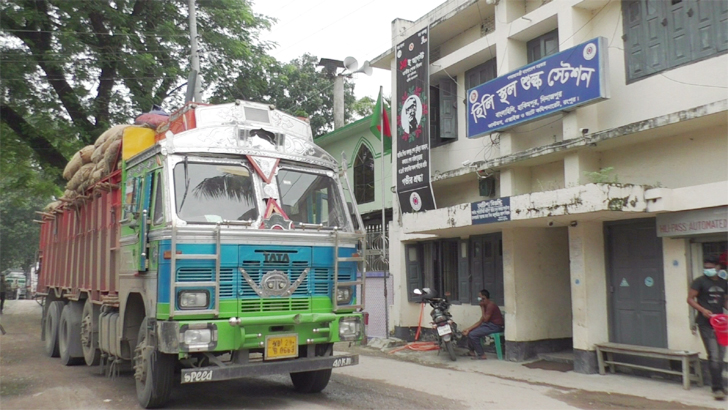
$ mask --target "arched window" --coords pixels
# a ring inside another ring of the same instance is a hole
[[[360,204],[366,203],[374,201],[375,184],[374,180],[375,176],[374,167],[374,158],[372,153],[365,144],[362,144],[359,149],[354,162],[354,188],[356,201]]]

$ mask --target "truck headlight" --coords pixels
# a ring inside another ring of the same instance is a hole
[[[184,310],[187,309],[194,309],[207,308],[209,305],[210,296],[210,292],[206,290],[183,290],[178,292],[177,300],[178,299],[179,308]]]
[[[210,329],[189,329],[184,332],[183,339],[185,344],[189,346],[202,344],[206,345],[210,343],[212,339],[212,333]]]
[[[361,323],[361,319],[358,317],[342,317],[339,322],[339,334],[340,340],[345,341],[350,341],[358,339],[360,337],[362,328]]]
[[[350,286],[346,286],[342,287],[338,287],[336,297],[337,303],[342,304],[346,304],[350,303],[352,296],[352,287]]]
[[[218,336],[217,326],[213,323],[199,322],[184,324],[179,328],[179,350],[185,352],[195,352],[210,351],[214,350],[217,344]]]

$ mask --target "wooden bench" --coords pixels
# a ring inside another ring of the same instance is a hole
[[[595,345],[598,360],[599,372],[601,375],[605,375],[605,367],[609,366],[610,372],[614,374],[616,365],[645,370],[653,371],[682,376],[683,384],[683,389],[689,390],[691,381],[696,381],[699,386],[703,386],[703,381],[700,361],[698,352],[693,352],[681,350],[676,350],[615,343],[601,343]],[[615,361],[614,356],[615,353],[619,354],[636,356],[648,358],[663,359],[674,361],[680,361],[682,365],[682,371],[669,370],[660,368]],[[607,360],[604,360],[604,352],[607,356]],[[694,370],[694,375],[691,371],[691,366]]]

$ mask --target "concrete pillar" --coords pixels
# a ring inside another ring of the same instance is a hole
[[[503,197],[525,194],[530,192],[531,182],[531,173],[530,168],[524,167],[516,167],[510,168],[501,171],[500,178],[500,196]]]
[[[334,85],[333,89],[334,97],[333,103],[334,119],[334,129],[342,128],[345,124],[344,117],[344,85],[343,76],[338,75],[334,77]]]
[[[586,184],[590,182],[589,178],[585,176],[584,172],[597,172],[600,168],[600,155],[598,152],[585,149],[567,154],[564,159],[564,184],[566,188],[573,187]]]
[[[568,233],[566,227],[552,228],[512,228],[503,230],[503,253],[505,316],[506,326],[505,330],[507,359],[513,361],[522,361],[533,357],[540,353],[564,350],[571,348],[572,324],[569,266]]]
[[[574,370],[581,373],[594,373],[598,371],[594,344],[608,341],[607,281],[606,276],[604,247],[603,226],[602,222],[579,221],[577,226],[569,228],[569,246],[571,278],[571,291],[573,326]]]

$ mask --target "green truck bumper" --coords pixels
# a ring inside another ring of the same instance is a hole
[[[248,317],[208,320],[183,320],[179,321],[161,320],[156,321],[157,345],[161,352],[171,354],[184,354],[194,352],[222,352],[227,351],[265,349],[266,338],[270,336],[289,335],[297,335],[298,345],[310,345],[343,341],[361,341],[364,333],[363,319],[361,313],[305,313]]]

